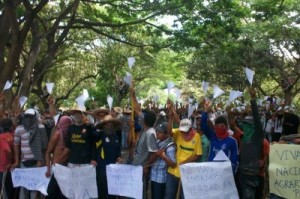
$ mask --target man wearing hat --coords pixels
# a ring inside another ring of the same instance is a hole
[[[184,198],[183,191],[182,187],[180,183],[180,172],[179,165],[198,161],[202,154],[202,145],[200,136],[192,127],[192,122],[188,119],[182,119],[179,124],[179,129],[173,129],[173,120],[178,124],[179,118],[175,111],[172,107],[169,107],[169,112],[168,131],[173,138],[175,143],[177,147],[176,156],[176,165],[174,168],[170,167],[168,169],[166,185],[166,199],[172,199],[176,198],[178,187],[180,187],[180,199]]]
[[[164,122],[156,126],[157,144],[157,146],[159,150],[155,153],[158,157],[154,163],[151,169],[151,173],[150,177],[151,183],[151,193],[152,199],[164,199],[165,197],[165,191],[167,176],[167,171],[168,167],[176,167],[176,146],[173,140],[169,135],[168,130],[168,122]]]
[[[105,116],[109,114],[109,109],[105,108],[106,107],[102,107],[93,111],[93,114],[95,118],[95,126],[103,120]]]
[[[110,115],[106,115],[102,121],[96,126],[96,132],[100,135],[100,140],[96,143],[97,153],[97,182],[99,199],[116,198],[116,197],[108,195],[107,179],[106,172],[106,166],[110,164],[121,163],[122,159],[121,158],[121,148],[118,137],[115,133],[116,127],[120,125],[120,121],[114,118]]]
[[[78,109],[72,111],[73,116],[74,124],[70,125],[67,131],[67,136],[65,145],[66,149],[63,153],[68,153],[69,155],[68,167],[77,167],[91,165],[95,166],[97,165],[96,158],[95,135],[94,135],[92,126],[90,124],[84,123],[84,116],[82,111]]]
[[[24,116],[22,119],[22,125],[20,125],[16,128],[14,136],[14,142],[15,162],[12,166],[12,168],[18,167],[20,164],[20,168],[27,168],[40,167],[44,165],[45,158],[44,154],[47,148],[48,140],[47,134],[45,128],[42,124],[39,124],[39,120],[36,111],[33,109],[27,109],[24,114]],[[36,197],[37,191],[30,191],[21,186],[20,193],[20,199],[26,198],[30,193],[30,198],[32,199]],[[21,154],[18,152],[21,151]]]

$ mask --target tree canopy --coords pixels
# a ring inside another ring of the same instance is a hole
[[[186,82],[185,78],[195,81],[205,80],[229,89],[243,90],[247,84],[243,70],[247,67],[255,70],[254,86],[264,95],[276,94],[284,98],[287,104],[291,104],[299,92],[300,65],[299,61],[300,47],[299,37],[300,5],[296,0],[265,0],[261,1],[253,0],[241,1],[237,0],[225,1],[183,1],[173,0],[169,1],[137,0],[132,1],[110,0],[105,1],[77,0],[61,1],[0,0],[0,85],[3,89],[6,80],[13,80],[13,89],[6,93],[9,102],[17,95],[31,96],[32,101],[45,103],[44,97],[45,83],[55,82],[55,95],[58,104],[70,105],[67,99],[73,99],[85,86],[94,97],[98,107],[105,103],[107,95],[113,95],[117,104],[127,99],[126,92],[122,92],[123,84],[122,80],[127,71],[132,73],[141,98],[149,97],[166,87],[166,81],[174,80],[179,87],[183,87]],[[137,61],[132,71],[128,71],[127,58],[134,56]],[[159,23],[164,19],[171,16],[173,20],[170,25]]]

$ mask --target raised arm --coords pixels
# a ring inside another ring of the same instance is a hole
[[[203,132],[209,140],[213,140],[212,139],[214,135],[214,131],[208,126],[208,111],[209,111],[211,106],[211,102],[207,101],[205,101],[204,104],[204,110],[202,114],[201,121],[201,128]]]

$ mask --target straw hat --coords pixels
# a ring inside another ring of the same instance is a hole
[[[132,113],[132,110],[128,108],[124,108],[123,113],[128,113],[126,114]]]
[[[124,110],[120,107],[114,107],[113,110],[119,114],[121,114],[123,111]]]
[[[81,112],[82,114],[86,114],[87,112],[86,113],[86,108],[84,107],[77,106],[73,109],[65,110],[64,112],[71,114],[74,114],[76,112]]]
[[[95,109],[93,112],[93,113],[96,117],[99,113],[101,113],[109,114],[109,109],[105,108],[106,107],[102,107],[98,109]]]
[[[106,115],[103,120],[99,123],[99,125],[103,125],[107,123],[112,123],[116,125],[121,123],[119,120],[115,118],[110,115]]]

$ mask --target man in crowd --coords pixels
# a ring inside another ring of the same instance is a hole
[[[15,158],[14,156],[15,161],[13,165],[12,164],[12,169],[19,166],[19,164],[21,168],[29,168],[40,167],[44,165],[45,161],[45,157],[44,157],[48,142],[47,134],[45,129],[43,125],[39,123],[36,111],[33,109],[27,109],[24,114],[24,116],[22,119],[22,125],[20,125],[16,128],[14,136],[14,146]],[[30,192],[30,198],[32,199],[36,198],[37,191],[30,191],[22,187],[21,186],[20,193],[20,199],[26,199]]]

